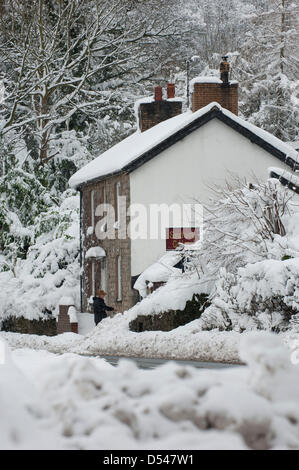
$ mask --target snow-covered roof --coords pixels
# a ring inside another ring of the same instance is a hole
[[[88,249],[85,256],[87,258],[102,258],[106,257],[106,253],[104,249],[101,247],[92,247]]]
[[[169,251],[162,256],[158,261],[146,268],[136,281],[134,285],[134,289],[138,290],[141,296],[144,297],[146,296],[146,292],[147,282],[164,282],[168,281],[173,274],[181,272],[181,269],[173,267],[181,261],[182,257],[181,253],[177,251]]]
[[[281,168],[277,167],[270,167],[268,169],[270,177],[279,177],[280,180],[282,184],[283,184],[293,191],[298,194],[299,192],[299,175],[289,172]]]
[[[299,140],[294,141],[288,142],[288,146],[289,145],[293,148],[298,151],[299,149]]]
[[[76,187],[93,180],[117,173],[125,169],[129,165],[138,161],[140,158],[170,137],[182,131],[196,121],[200,121],[202,117],[216,109],[218,118],[222,116],[231,124],[236,123],[235,127],[245,129],[260,139],[265,143],[270,145],[291,159],[296,162],[299,160],[297,151],[289,145],[283,142],[266,131],[255,126],[222,107],[217,102],[213,102],[193,113],[190,110],[177,116],[163,122],[142,133],[138,131],[134,133],[99,156],[82,168],[71,177],[69,183],[71,187]]]
[[[219,77],[215,76],[200,76],[193,78],[190,82],[190,91],[193,92],[194,90],[194,86],[196,83],[209,84],[223,84],[223,82]],[[229,83],[231,85],[239,83],[235,80],[230,80]]]
[[[196,77],[191,80],[189,86],[190,84],[190,92],[193,92],[194,90],[194,85],[197,83],[207,83],[222,84],[223,82],[221,79],[215,76],[198,76],[200,77]]]

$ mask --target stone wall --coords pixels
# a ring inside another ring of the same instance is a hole
[[[205,293],[198,295],[194,295],[192,300],[188,301],[184,310],[172,310],[158,314],[152,315],[140,315],[134,320],[130,322],[129,326],[130,330],[135,332],[150,331],[169,331],[192,321],[200,317],[205,308],[209,307],[208,297]]]
[[[53,336],[57,334],[57,323],[55,318],[44,319],[36,320],[29,320],[23,317],[16,317],[10,316],[2,321],[1,327],[1,331],[13,332],[25,334],[45,335],[49,336]]]

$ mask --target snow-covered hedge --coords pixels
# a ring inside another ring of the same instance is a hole
[[[283,260],[267,260],[253,264],[249,264],[238,270],[237,274],[227,273],[224,268],[220,274],[220,279],[216,284],[216,292],[211,306],[206,309],[202,316],[202,320],[206,328],[232,329],[238,331],[254,329],[263,329],[277,331],[283,331],[296,325],[299,318],[299,258]]]

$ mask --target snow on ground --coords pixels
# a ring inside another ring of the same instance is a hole
[[[101,359],[81,357],[74,354],[55,355],[44,351],[14,350],[0,368],[0,427],[1,435],[0,446],[5,449],[34,448],[93,449],[291,449],[299,449],[299,366],[292,365],[288,351],[282,344],[278,336],[270,333],[255,333],[243,335],[240,347],[240,357],[248,363],[248,367],[220,370],[199,370],[189,366],[182,366],[171,362],[152,370],[140,370],[131,362],[122,359],[117,367],[112,367]]]
[[[115,318],[107,318],[91,331],[84,336],[71,333],[66,333],[53,337],[1,332],[0,337],[6,340],[10,347],[14,349],[21,348],[28,348],[38,350],[45,350],[55,353],[71,352],[86,355],[109,355],[138,357],[193,360],[239,363],[238,348],[241,334],[233,332],[220,332],[216,331],[208,332],[198,331],[194,322],[169,332],[160,331],[137,333],[129,331],[127,320],[120,314]]]
[[[128,319],[125,315],[119,314],[112,318],[106,318],[84,336],[72,333],[66,333],[53,337],[4,332],[0,332],[0,339],[3,338],[12,349],[27,348],[37,350],[46,350],[53,353],[75,353],[92,356],[103,355],[110,355],[134,357],[191,360],[218,362],[242,363],[239,353],[239,346],[241,339],[251,333],[245,332],[241,334],[237,332],[221,332],[217,330],[207,331],[201,331],[200,321],[196,320],[169,332],[155,331],[150,331],[138,333],[133,332],[128,329]],[[294,355],[299,348],[299,335],[295,332],[288,332],[277,335]]]

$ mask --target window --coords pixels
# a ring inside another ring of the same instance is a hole
[[[116,203],[115,212],[115,220],[116,224],[115,228],[118,228],[120,215],[120,182],[118,182],[116,183],[115,194]]]
[[[93,189],[91,192],[90,198],[91,197],[90,209],[91,213],[90,222],[91,227],[94,228],[95,224],[95,193]]]
[[[116,272],[117,270],[116,281],[117,285],[116,286],[117,297],[117,301],[122,301],[122,288],[121,263],[121,255],[117,256],[116,265]]]
[[[89,297],[91,297],[95,296],[95,263],[93,262],[89,262],[88,267],[88,274],[89,292]]]
[[[101,289],[105,291],[107,291],[107,280],[106,259],[102,259],[101,262]]]
[[[95,295],[95,262],[92,262],[92,268],[91,266],[92,271],[91,280],[91,289],[92,297],[96,296]]]

